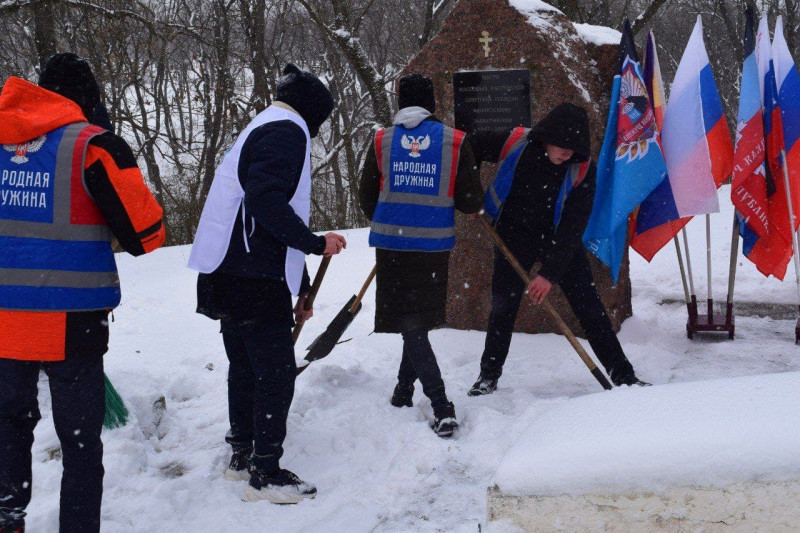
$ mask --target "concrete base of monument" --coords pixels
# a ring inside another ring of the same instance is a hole
[[[617,532],[643,531],[716,532],[797,532],[800,525],[800,480],[786,482],[763,482],[741,483],[721,489],[685,487],[672,489],[660,494],[647,493],[641,494],[608,495],[598,494],[585,495],[533,496],[505,494],[495,487],[488,490],[488,511],[489,531],[562,532],[598,531]]]

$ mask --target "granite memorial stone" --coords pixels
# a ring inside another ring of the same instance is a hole
[[[494,77],[498,71],[509,73],[500,76],[516,76],[520,70],[528,72],[530,121],[521,118],[505,126],[533,124],[561,102],[568,101],[583,106],[589,114],[594,158],[598,153],[602,142],[620,33],[610,29],[572,23],[561,12],[545,3],[522,0],[458,0],[439,32],[409,63],[402,74],[419,72],[433,79],[437,102],[437,115],[447,124],[468,130],[481,125],[480,114],[468,110],[465,105],[485,105],[477,100],[467,101],[465,88],[498,81]],[[448,300],[448,327],[485,331],[491,304],[492,245],[477,222],[465,216],[457,216],[457,244],[450,261]],[[616,330],[631,313],[631,289],[626,255],[617,285],[613,286],[607,269],[590,255],[595,280],[602,299]],[[522,302],[515,330],[534,333],[556,331],[555,324],[545,311]],[[555,285],[548,298],[577,335],[583,333],[560,290]],[[481,172],[482,186],[487,187],[496,170],[495,165],[483,163]],[[512,113],[500,112],[496,121],[508,120]],[[477,355],[482,351],[482,343],[474,348]]]

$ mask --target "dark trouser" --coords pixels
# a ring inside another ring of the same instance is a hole
[[[590,266],[585,253],[580,249],[575,254],[559,284],[584,331],[594,352],[611,377],[626,376],[634,372],[623,351],[595,287]],[[513,329],[522,297],[526,288],[522,280],[510,264],[499,251],[495,248],[494,271],[492,281],[492,304],[483,356],[481,362],[481,374],[494,380],[501,376],[504,363],[508,354]],[[537,259],[536,250],[512,250],[524,268],[529,271]]]
[[[60,532],[99,532],[104,470],[102,463],[103,447],[101,439],[102,425],[105,413],[105,391],[102,356],[78,356],[65,361],[46,363],[0,359],[0,508],[24,511],[31,499],[33,430],[40,419],[37,397],[39,373],[42,368],[48,376],[51,394],[54,425],[61,444],[63,463],[63,472],[60,495]]]
[[[294,392],[296,368],[291,328],[287,327],[278,329],[262,320],[239,322],[222,319],[223,340],[229,361],[228,390],[230,429],[225,439],[236,452],[254,449],[253,466],[261,472],[270,473],[278,469],[283,450],[288,415]]]
[[[416,329],[402,334],[404,340],[402,358],[397,380],[402,384],[411,385],[419,378],[425,394],[431,401],[432,406],[448,402],[445,387],[437,361],[428,338],[428,331],[424,329]]]

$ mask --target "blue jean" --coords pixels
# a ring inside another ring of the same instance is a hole
[[[33,434],[35,426],[41,418],[37,399],[39,374],[42,369],[48,377],[51,394],[54,425],[61,444],[63,461],[63,474],[61,483],[59,524],[61,532],[99,532],[104,470],[102,462],[103,450],[101,433],[105,410],[105,391],[102,356],[77,357],[57,362],[35,362],[0,359],[0,508],[24,512],[31,499]]]

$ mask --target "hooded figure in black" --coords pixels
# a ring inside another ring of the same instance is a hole
[[[590,159],[590,136],[588,116],[582,107],[562,102],[528,132],[527,141],[515,169],[510,192],[502,207],[496,226],[497,232],[527,271],[540,261],[542,267],[526,291],[534,304],[542,303],[554,283],[559,284],[586,334],[593,350],[616,385],[645,384],[638,380],[620,345],[594,284],[587,256],[582,243],[582,237],[592,211],[596,181],[596,166]],[[500,251],[496,249],[492,285],[492,306],[479,378],[469,393],[473,396],[489,394],[495,390],[509,349],[513,329],[521,300],[526,290],[524,283]],[[480,161],[497,162],[509,136],[508,132],[475,133],[472,137],[476,158]],[[569,194],[564,202],[557,229],[554,224],[558,197],[568,169],[572,164],[590,162],[584,178]]]
[[[250,480],[245,495],[246,500],[266,499],[274,503],[297,503],[316,494],[316,488],[278,465],[282,455],[289,409],[293,398],[296,367],[291,327],[312,317],[313,309],[305,307],[310,284],[308,274],[304,271],[296,305],[292,308],[292,295],[286,281],[287,248],[293,248],[307,255],[331,255],[339,253],[346,245],[344,238],[334,233],[316,236],[290,204],[303,178],[307,146],[306,134],[295,120],[284,118],[260,124],[249,132],[238,154],[238,179],[244,194],[229,240],[227,251],[220,265],[212,272],[198,276],[198,312],[221,322],[223,341],[230,364],[228,376],[228,393],[230,428],[225,440],[232,446],[233,454],[225,478],[235,480]],[[271,106],[301,117],[313,139],[334,108],[334,101],[327,87],[314,75],[289,63],[278,83],[276,98]]]
[[[420,379],[424,393],[430,398],[435,417],[434,430],[441,436],[450,436],[457,425],[453,405],[447,398],[444,384],[427,332],[444,325],[448,282],[448,267],[450,251],[404,251],[376,246],[377,277],[375,331],[379,333],[401,333],[404,340],[404,345],[398,380],[391,402],[396,407],[411,406],[415,380]],[[434,88],[431,80],[417,73],[401,77],[398,84],[398,102],[400,110],[394,119],[393,124],[413,131],[425,122],[441,122],[433,114],[435,110]],[[455,209],[467,213],[478,213],[482,204],[482,190],[478,172],[469,143],[465,139],[460,147],[453,198]],[[379,204],[380,188],[382,173],[373,140],[366,159],[360,182],[360,205],[366,216],[372,221]],[[424,207],[414,212],[419,221],[426,216]]]

